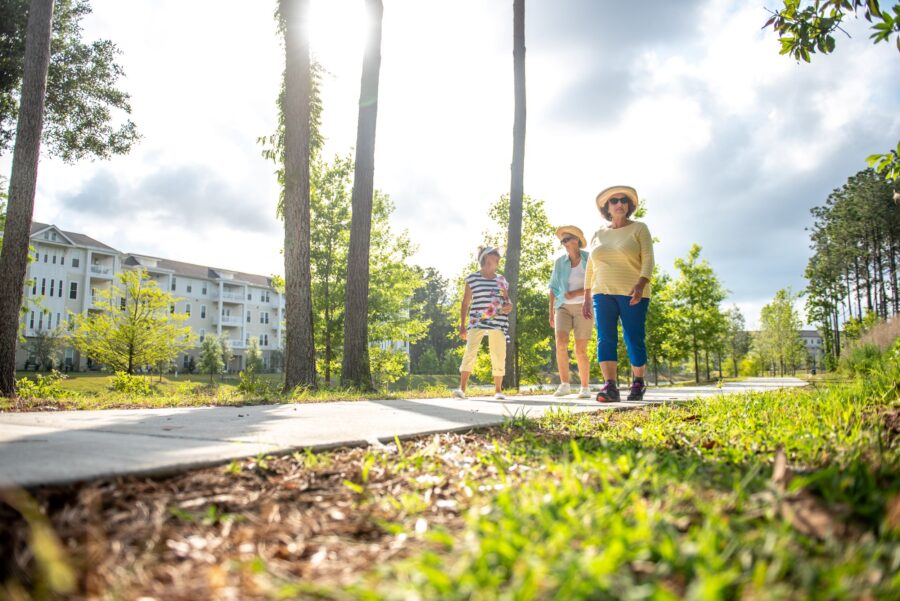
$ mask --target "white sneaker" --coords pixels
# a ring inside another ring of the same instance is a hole
[[[495,400],[502,400],[506,399],[506,396],[501,392],[497,392],[494,396]]]
[[[591,396],[593,396],[591,392],[590,387],[581,387],[580,391],[578,395],[578,398],[583,399],[588,399],[593,397]]]
[[[452,391],[452,396],[455,398],[461,399],[465,399],[466,397],[465,393],[462,389],[458,388]]]
[[[552,396],[560,397],[565,396],[571,394],[571,389],[570,384],[566,383],[561,383]]]

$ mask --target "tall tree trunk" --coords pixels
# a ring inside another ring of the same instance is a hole
[[[506,254],[504,272],[509,284],[509,295],[514,308],[509,318],[510,347],[506,357],[504,386],[518,389],[519,381],[517,354],[517,299],[521,245],[522,215],[524,188],[524,166],[526,119],[525,48],[525,0],[513,0],[514,111],[513,138],[513,152],[511,170],[509,217]]]
[[[285,126],[285,187],[284,210],[285,238],[285,294],[286,316],[285,345],[285,390],[289,391],[298,386],[315,389],[316,381],[310,263],[310,104],[311,82],[308,15],[309,11],[309,0],[281,0],[280,9],[285,19],[285,44],[286,54],[284,110]]]
[[[381,56],[380,52],[382,31],[383,4],[381,0],[366,0],[370,31],[366,43],[364,54],[361,81],[354,177],[351,201],[352,210],[344,318],[344,348],[341,379],[342,385],[364,390],[374,390],[370,367],[368,348],[368,297],[371,218],[374,188],[374,161],[378,92]]]
[[[15,397],[15,356],[27,264],[43,122],[47,75],[50,56],[51,29],[54,0],[31,0],[26,36],[23,78],[9,189],[6,220],[0,258],[0,395]]]
[[[699,351],[697,342],[696,338],[696,334],[692,334],[692,342],[694,358],[695,378],[695,383],[700,383],[699,374]]]
[[[862,318],[861,300],[860,289],[860,279],[859,274],[860,270],[858,257],[854,257],[855,288],[855,292],[857,304],[857,313],[859,318]]]
[[[873,311],[872,285],[871,251],[869,245],[869,237],[868,235],[869,231],[867,228],[865,238],[865,260],[866,282],[867,304],[867,311]]]
[[[897,266],[896,259],[895,238],[893,228],[888,228],[888,261],[889,275],[892,297],[892,311],[895,315],[900,309],[900,300],[898,296]]]

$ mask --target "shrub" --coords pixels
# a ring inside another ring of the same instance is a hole
[[[847,354],[842,360],[841,364],[843,369],[853,375],[862,374],[867,374],[881,366],[881,362],[882,354],[880,349],[873,344],[862,344],[852,347]]]
[[[129,374],[121,371],[116,371],[111,384],[110,389],[117,392],[142,396],[148,396],[153,393],[151,386],[147,378],[141,376]]]
[[[253,397],[254,399],[267,400],[280,396],[280,388],[278,383],[274,383],[260,378],[253,370],[242,370],[239,374],[239,382],[236,389],[246,397]]]
[[[60,382],[67,377],[54,369],[47,376],[36,375],[34,381],[26,377],[19,379],[16,384],[18,397],[24,399],[59,399],[68,394],[61,387]]]

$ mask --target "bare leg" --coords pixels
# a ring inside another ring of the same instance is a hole
[[[467,382],[469,378],[471,372],[460,372],[460,388],[464,393],[467,386]]]
[[[556,354],[561,384],[567,384],[570,380],[569,357],[568,350],[569,334],[556,333]]]
[[[601,361],[600,365],[604,380],[608,380],[617,381],[617,361]]]
[[[589,387],[590,369],[590,365],[587,352],[588,340],[579,340],[575,339],[575,349],[576,361],[578,366],[579,376],[582,388]]]
[[[633,365],[632,370],[635,378],[639,377],[642,378],[644,377],[646,365],[638,367],[634,367]]]
[[[495,392],[499,394],[502,390],[502,386],[503,376],[495,376],[494,378],[495,388]]]

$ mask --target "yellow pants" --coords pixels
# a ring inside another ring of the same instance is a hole
[[[486,335],[488,338],[490,355],[492,367],[492,376],[497,377],[505,376],[506,340],[505,335],[501,330],[485,329],[468,329],[467,343],[459,372],[467,372],[471,373],[474,369],[477,355],[481,345],[482,338]]]

